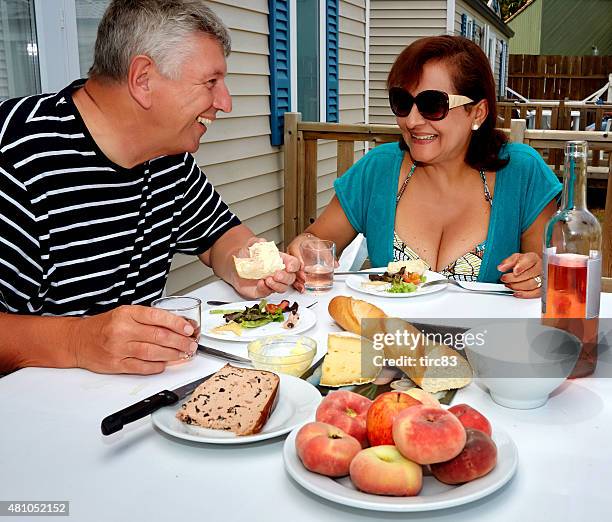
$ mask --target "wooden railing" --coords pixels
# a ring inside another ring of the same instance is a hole
[[[562,101],[543,101],[530,103],[516,102],[497,102],[500,127],[509,128],[511,124],[511,120],[516,118],[525,119],[529,116],[533,117],[533,129],[542,129],[547,126],[551,130],[585,130],[587,126],[593,125],[595,131],[604,131],[602,123],[604,116],[612,113],[612,104],[598,105],[560,100]],[[546,155],[547,161],[558,174],[559,168],[563,161],[563,152],[556,150]],[[599,150],[592,148],[592,167],[600,167],[600,157]],[[544,118],[548,119],[545,124]]]
[[[562,100],[560,101],[535,101],[530,103],[506,101],[497,102],[498,115],[503,122],[503,127],[508,128],[512,119],[526,119],[529,113],[534,115],[534,129],[542,129],[544,113],[550,111],[550,130],[584,130],[587,125],[595,124],[595,130],[602,130],[602,122],[604,115],[612,113],[612,104],[598,105],[591,103],[574,102]],[[574,119],[571,112],[579,112],[579,118],[575,118],[580,128],[573,128]]]
[[[355,142],[366,141],[375,146],[380,143],[397,141],[401,133],[397,125],[346,124],[302,122],[300,113],[285,113],[284,178],[284,241],[286,245],[316,219],[317,173],[317,140],[337,140],[337,176],[342,175],[354,162]],[[526,143],[540,151],[544,149],[563,150],[566,140],[587,140],[591,148],[603,151],[607,156],[605,176],[608,180],[612,169],[612,136],[597,131],[527,130],[525,120],[513,120],[509,129],[501,129],[509,134],[511,141]],[[607,189],[604,224],[603,229],[603,275],[612,276],[612,183],[607,183]]]

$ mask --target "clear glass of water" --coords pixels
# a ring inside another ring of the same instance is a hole
[[[305,283],[305,289],[310,292],[317,293],[321,293],[329,291],[333,285],[333,278],[335,266],[335,255],[336,247],[334,242],[326,240],[316,239],[310,239],[303,241],[300,245],[300,252],[304,263]]]
[[[201,327],[201,300],[195,297],[179,296],[167,296],[155,300],[151,303],[151,307],[163,309],[186,319],[191,324],[194,329],[194,333],[190,336],[194,341],[199,342]],[[193,359],[193,355],[189,356],[186,353],[185,360]]]

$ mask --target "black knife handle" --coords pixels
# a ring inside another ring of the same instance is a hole
[[[179,400],[179,396],[169,390],[164,390],[126,408],[108,416],[101,422],[101,430],[104,435],[109,435],[122,429],[127,424],[135,421],[149,415],[162,407],[174,404]]]

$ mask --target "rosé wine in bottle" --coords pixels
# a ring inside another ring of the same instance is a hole
[[[588,376],[596,369],[601,285],[601,228],[596,218],[586,207],[586,184],[587,142],[571,141],[566,143],[564,174],[564,184],[561,208],[551,219],[545,228],[543,258],[542,316],[544,324],[563,329],[575,335],[581,342],[581,350],[575,367],[569,377],[574,378]]]

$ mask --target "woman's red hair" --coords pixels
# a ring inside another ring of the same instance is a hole
[[[501,148],[507,141],[506,135],[496,128],[497,115],[495,83],[488,58],[478,45],[467,39],[459,36],[443,35],[422,38],[414,42],[403,50],[395,60],[387,79],[387,88],[395,87],[412,88],[419,83],[425,64],[432,62],[441,62],[449,67],[453,85],[457,94],[466,96],[477,102],[483,99],[487,101],[488,115],[477,131],[473,131],[465,160],[467,164],[478,170],[498,171],[508,163],[508,158],[499,158]],[[399,146],[405,150],[409,149],[402,138]],[[470,105],[466,105],[466,110],[470,110]]]

